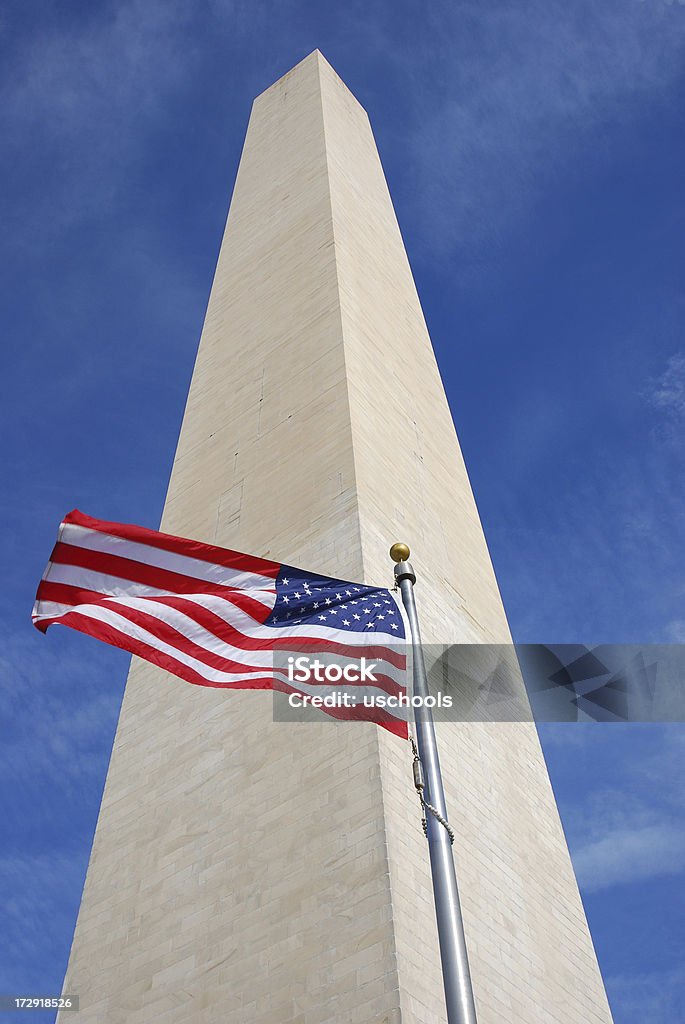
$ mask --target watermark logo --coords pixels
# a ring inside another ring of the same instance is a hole
[[[657,645],[456,644],[422,646],[428,681],[428,695],[419,697],[412,693],[412,671],[405,667],[405,648],[385,649],[365,647],[365,655],[350,650],[336,655],[330,651],[279,651],[273,665],[283,687],[274,691],[274,717],[276,721],[317,721],[312,709],[351,711],[336,717],[363,718],[366,711],[381,711],[406,721],[420,708],[431,709],[436,721],[483,722],[685,722],[685,644]]]
[[[360,683],[364,682],[377,683],[377,678],[375,673],[377,662],[370,662],[363,656],[356,662],[350,662],[344,665],[333,662],[325,662],[317,658],[311,660],[306,654],[298,657],[288,656],[287,661],[287,676],[290,683],[306,683],[310,682],[325,683],[337,683],[343,681],[353,683]]]

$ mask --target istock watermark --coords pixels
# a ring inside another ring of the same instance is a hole
[[[409,649],[403,644],[376,644],[371,641],[360,644],[338,643],[322,651],[310,646],[302,650],[281,650],[274,654],[274,676],[275,680],[274,717],[275,721],[315,721],[324,718],[362,719],[390,724],[409,721],[420,702],[412,697],[411,688],[407,688],[406,666]],[[430,696],[424,706],[437,707],[438,699]]]
[[[287,694],[288,707],[297,710],[308,708],[328,710],[335,708],[381,709],[400,713],[396,717],[408,718],[400,712],[413,708],[448,708],[452,706],[452,696],[440,693],[422,698],[407,692],[404,651],[397,664],[379,659],[371,661],[362,655],[358,660],[332,660],[331,656],[288,655],[286,659],[286,677],[293,690]],[[350,684],[351,686],[333,689],[334,684]]]
[[[364,655],[356,662],[349,662],[342,664],[322,660],[317,657],[313,660],[307,655],[300,655],[299,657],[287,656],[287,674],[289,682],[296,683],[313,681],[319,683],[335,683],[344,680],[351,683],[368,682],[378,682],[374,671],[377,667],[377,662],[369,662]]]
[[[335,718],[365,718],[372,721],[411,720],[419,707],[431,708],[437,721],[480,722],[685,722],[685,645],[557,644],[457,644],[449,645],[424,645],[421,650],[427,669],[430,696],[424,699],[412,696],[411,646],[346,648],[341,651],[290,650],[274,653],[274,721],[331,721]]]
[[[431,708],[451,708],[454,700],[450,695],[440,693],[423,697],[406,694],[393,695],[387,694],[359,695],[349,691],[335,691],[325,695],[294,692],[287,695],[288,705],[292,708],[299,709],[308,707],[317,708],[358,708],[403,709],[424,707]]]

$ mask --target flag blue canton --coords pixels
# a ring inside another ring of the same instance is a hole
[[[265,626],[314,625],[344,631],[372,634],[376,632],[389,634],[403,639],[405,635],[404,624],[397,605],[387,589],[354,584],[288,567],[283,565],[276,580],[276,600],[272,612],[264,622]]]

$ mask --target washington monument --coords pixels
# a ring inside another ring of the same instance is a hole
[[[424,639],[432,643],[509,643],[507,622],[449,410],[367,115],[319,52],[314,52],[254,101],[161,521],[161,530],[376,586],[391,586],[390,542],[408,541],[419,576],[416,593]],[[80,998],[80,1024],[438,1024],[446,1019],[426,844],[420,829],[407,742],[367,722],[274,723],[272,694],[195,687],[133,658],[64,986]],[[446,724],[437,727],[479,1024],[609,1024],[611,1016],[535,727],[532,723]]]

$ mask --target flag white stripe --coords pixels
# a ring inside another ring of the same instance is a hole
[[[166,606],[160,602],[154,602],[143,599],[114,599],[112,604],[121,604],[147,614],[172,627],[187,639],[206,650],[219,656],[251,664],[261,663],[247,658],[248,652],[225,641],[177,609]],[[399,685],[405,685],[404,672],[379,657],[372,660],[379,666],[378,672],[387,676]],[[342,666],[357,662],[353,657],[343,657],[328,651],[317,652],[314,648],[311,655],[325,661],[329,659]],[[284,629],[283,636],[289,641],[292,637],[292,632]],[[279,634],[279,630],[271,628],[271,641],[274,633]],[[341,631],[341,636],[346,638],[350,635]],[[283,651],[280,658],[285,658],[287,652]],[[295,644],[294,654],[299,653]]]
[[[71,612],[79,610],[80,605],[72,605],[46,600],[40,600],[35,603],[32,617],[34,621],[56,618]]]
[[[90,550],[134,560],[149,566],[182,574],[198,580],[233,587],[275,591],[275,580],[260,574],[231,568],[117,536],[66,522],[61,531],[60,542]]]
[[[404,651],[405,643],[403,637],[374,631],[369,634],[359,634],[327,627],[261,626],[250,616],[223,598],[212,595],[183,594],[175,596],[211,611],[246,638],[272,640],[280,638],[297,640],[310,638],[324,642],[328,641],[349,646],[373,646],[390,647],[397,651]],[[71,605],[45,600],[36,603],[34,616],[37,620],[55,617],[73,610],[79,610],[82,605]],[[145,600],[144,596],[136,598],[127,594],[104,597],[112,602],[116,601],[134,606],[137,600]],[[149,602],[150,608],[146,607],[147,611],[163,602]],[[169,596],[167,593],[155,593],[149,596]]]
[[[167,597],[171,596],[188,597],[193,595],[171,593],[168,589],[162,589],[84,568],[55,562],[49,575],[49,582],[63,584],[100,593],[104,596],[119,597]],[[248,596],[269,610],[273,609],[276,599],[275,591],[242,588],[240,592]],[[226,597],[217,596],[217,603],[230,602],[230,595],[227,591]]]
[[[45,618],[73,612],[114,625],[119,631],[171,655],[178,660],[190,665],[189,656],[180,649],[159,639],[156,634],[148,631],[116,611],[115,604],[129,607],[129,602],[112,599],[106,606],[101,605],[83,604],[75,606],[62,606],[49,602],[44,602],[46,613],[40,617]],[[250,667],[261,667],[270,672],[273,666],[273,651],[267,649],[247,650],[219,642],[216,649],[209,652]],[[203,674],[208,667],[204,663],[192,658],[194,665],[190,667],[200,666]],[[177,628],[176,623],[170,620],[169,624]],[[99,609],[104,614],[95,613],[94,609]],[[197,642],[191,635],[187,639]],[[197,644],[206,649],[205,644]]]
[[[273,626],[263,626],[239,608],[213,595],[191,594],[183,594],[183,598],[201,606],[213,612],[244,635],[261,639],[272,639],[276,636],[282,636],[289,639],[306,638],[318,639],[354,646],[380,646],[393,647],[404,652],[405,643],[403,637],[374,630],[368,634],[352,632],[330,626],[302,625],[294,626],[286,622]]]
[[[160,602],[147,600],[143,598],[110,598],[106,607],[116,612],[116,604],[142,612],[172,627],[188,640],[211,653],[248,665],[264,665],[264,659],[259,650],[252,651],[237,647],[220,638],[183,613]],[[97,607],[93,605],[80,605],[72,606],[43,601],[37,619],[57,617],[71,611],[84,612],[84,608]],[[378,673],[388,677],[399,686],[405,686],[405,672],[381,658],[373,658],[374,663],[378,666]],[[328,651],[318,652],[314,649],[309,656],[324,660],[329,659],[342,666],[355,661],[352,657],[344,657]],[[288,640],[293,639],[291,630],[268,629],[270,641],[281,636]],[[343,631],[337,631],[341,643],[348,642],[350,634]],[[293,642],[293,654],[298,655],[297,641]],[[368,644],[372,644],[373,638],[367,637]],[[330,631],[325,642],[330,642]],[[285,657],[286,651],[280,656]]]
[[[135,640],[171,657],[190,668],[209,681],[231,683],[249,678],[245,673],[224,671],[212,668],[194,657],[163,641],[156,635],[118,613],[110,606],[84,604],[71,609],[80,615],[109,625]],[[248,652],[236,650],[236,660],[243,664],[262,668],[270,674],[273,670],[273,652],[268,650]],[[258,655],[258,660],[250,660],[254,655]],[[248,655],[248,660],[241,656]]]
[[[229,672],[213,668],[161,640],[160,638],[112,610],[103,606],[84,604],[75,609],[79,615],[102,622],[113,627],[127,636],[173,658],[190,668],[203,678],[210,682],[229,685],[236,685],[250,680],[253,673]],[[275,676],[294,689],[302,688],[303,692],[319,693],[328,688],[320,684],[305,684],[288,680],[286,670],[274,666],[272,651],[248,652],[231,648],[236,654],[236,660],[240,659],[243,664],[263,669],[267,674]],[[349,684],[338,685],[337,692],[353,686],[355,694],[360,694],[360,701],[364,693],[388,696],[381,688]],[[253,660],[254,654],[259,656],[257,660]],[[245,654],[249,655],[249,661],[244,658]]]

